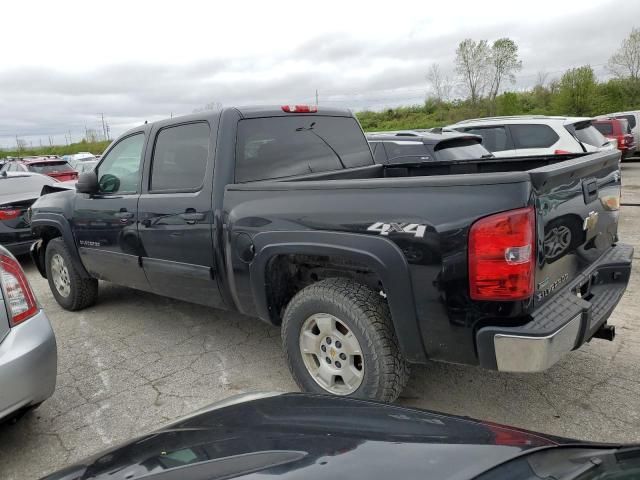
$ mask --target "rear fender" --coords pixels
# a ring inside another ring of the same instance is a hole
[[[270,311],[267,295],[267,268],[270,260],[276,256],[294,254],[329,256],[341,256],[367,266],[379,277],[383,284],[400,348],[406,360],[416,363],[427,361],[417,318],[409,267],[401,250],[393,243],[386,238],[338,232],[306,232],[266,232],[257,234],[253,240],[256,254],[250,266],[251,286],[258,314],[263,320],[272,322],[274,312]]]

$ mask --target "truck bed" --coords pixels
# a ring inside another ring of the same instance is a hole
[[[376,165],[267,181],[227,185],[223,207],[228,214],[230,236],[243,231],[259,239],[262,231],[303,232],[308,240],[315,231],[343,235],[347,245],[358,248],[361,235],[375,236],[393,243],[406,258],[416,310],[426,350],[430,358],[463,363],[476,363],[474,330],[489,325],[524,325],[531,320],[533,312],[543,307],[561,288],[571,284],[617,241],[617,211],[605,211],[601,198],[620,195],[619,153],[611,151],[582,155],[467,160],[395,166]],[[479,219],[492,214],[535,206],[538,257],[535,275],[535,295],[527,302],[475,302],[469,298],[467,251],[469,228]],[[558,226],[570,229],[573,240],[561,256],[545,258],[545,238]],[[253,316],[257,313],[248,301],[250,292],[239,288],[243,313]],[[593,215],[599,214],[597,225],[586,231],[582,224]],[[238,277],[241,271],[236,264],[228,275]],[[413,225],[423,229],[423,236],[413,235]],[[588,195],[590,186],[595,186],[595,193]],[[440,340],[445,337],[449,339],[446,346]]]

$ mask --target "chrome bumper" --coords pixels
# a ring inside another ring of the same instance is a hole
[[[498,371],[513,372],[538,372],[546,370],[556,363],[567,353],[574,349],[578,341],[581,325],[581,316],[578,315],[556,332],[543,337],[537,337],[503,334],[495,334],[494,339],[494,345],[497,367]]]
[[[44,312],[40,310],[35,316],[12,328],[0,343],[0,419],[22,408],[42,402],[51,396],[55,389],[57,369],[57,351],[54,333],[49,321]]]

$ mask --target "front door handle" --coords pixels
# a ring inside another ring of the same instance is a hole
[[[205,214],[203,213],[197,212],[193,209],[188,209],[183,213],[179,215],[179,216],[186,221],[187,224],[194,224],[199,221],[203,220],[205,218]]]

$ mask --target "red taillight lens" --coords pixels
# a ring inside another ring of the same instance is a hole
[[[318,109],[316,106],[302,105],[285,105],[281,107],[284,112],[291,113],[316,113]]]
[[[469,267],[470,297],[475,300],[500,301],[511,301],[527,299],[533,294],[534,288],[535,256],[535,213],[532,207],[504,212],[480,219],[472,225],[469,235]]]
[[[0,207],[0,220],[11,220],[17,218],[21,213],[20,209],[8,208],[1,209]]]
[[[22,269],[17,261],[12,257],[5,255],[0,255],[0,280],[6,296],[5,301],[8,305],[11,326],[15,326],[36,314],[38,310],[37,302]]]
[[[573,152],[571,152],[564,150],[560,149],[556,149],[554,152],[555,155],[569,154]]]

